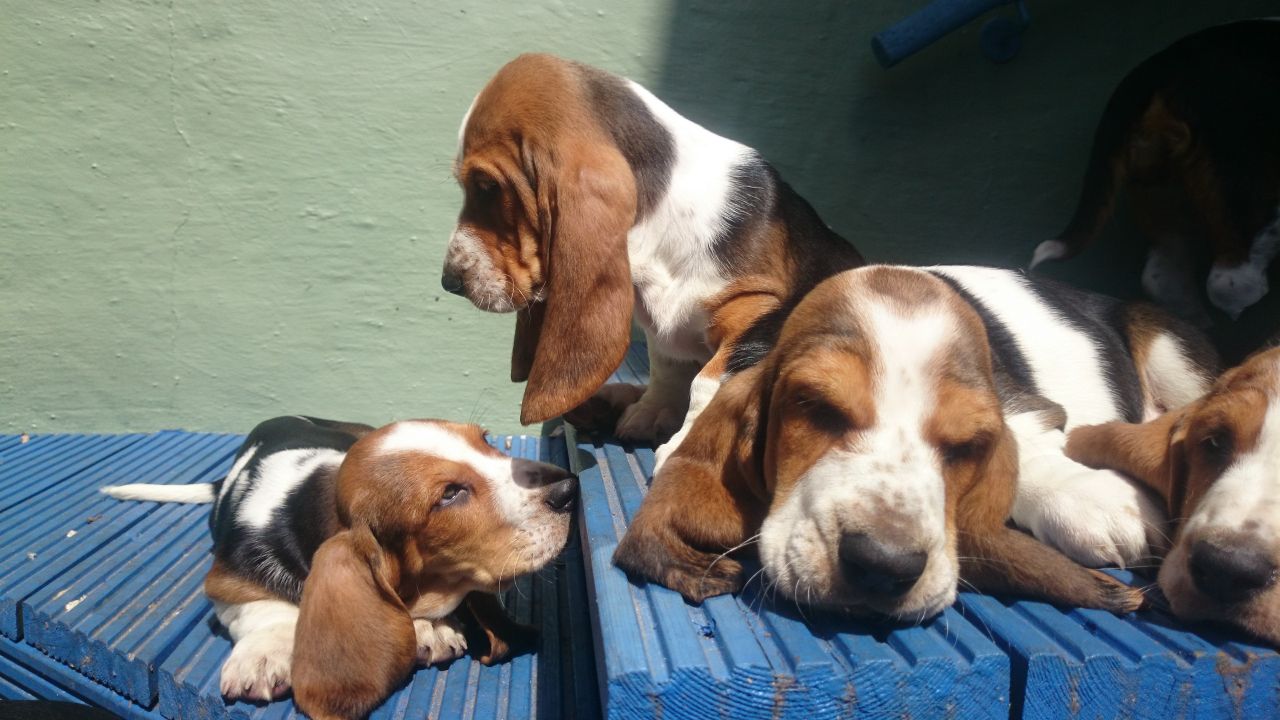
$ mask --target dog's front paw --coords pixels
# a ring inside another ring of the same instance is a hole
[[[679,430],[683,419],[684,410],[656,401],[642,398],[624,410],[617,424],[615,434],[620,439],[643,444],[656,445],[669,439]]]
[[[268,702],[284,696],[291,688],[291,670],[294,639],[294,625],[281,623],[250,634],[234,644],[231,654],[222,666],[220,678],[220,691],[227,700],[241,699]]]
[[[1089,567],[1126,567],[1151,556],[1152,546],[1162,544],[1159,527],[1163,524],[1163,513],[1145,492],[1118,474],[1108,470],[1094,470],[1073,463],[1074,467],[1048,482],[1020,485],[1012,512],[1013,521],[1028,530],[1037,538],[1078,562]]]
[[[451,616],[439,619],[418,618],[413,620],[417,642],[417,661],[423,665],[443,664],[461,657],[468,647],[461,624]]]

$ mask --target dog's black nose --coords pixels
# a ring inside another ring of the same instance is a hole
[[[1193,544],[1189,560],[1190,574],[1197,589],[1205,595],[1221,602],[1237,602],[1242,601],[1275,584],[1277,577],[1277,565],[1263,549],[1246,541],[1226,546],[1202,539]]]
[[[565,512],[572,508],[573,502],[577,494],[578,484],[576,476],[570,476],[547,487],[545,500],[548,506],[558,512]]]
[[[877,595],[895,597],[904,595],[911,590],[924,572],[928,557],[926,551],[905,549],[885,544],[865,533],[845,533],[839,542],[838,555],[841,570],[846,580],[855,587]]]
[[[463,284],[462,279],[451,271],[447,269],[442,273],[441,282],[442,288],[448,292],[454,294],[459,295],[463,294]]]

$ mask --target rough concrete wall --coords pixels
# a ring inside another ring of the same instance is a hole
[[[449,175],[458,122],[475,91],[508,58],[524,50],[549,50],[632,76],[699,121],[760,149],[836,228],[876,260],[1023,264],[1035,243],[1060,229],[1071,208],[1093,125],[1113,84],[1131,65],[1185,32],[1225,19],[1275,12],[1276,2],[1169,3],[1031,0],[1034,19],[1022,56],[1007,66],[992,66],[977,51],[978,23],[888,72],[876,66],[868,49],[869,35],[912,9],[917,3],[748,1],[415,3],[408,0],[326,3],[291,0],[62,3],[0,1],[0,262],[0,432],[183,428],[241,431],[271,414],[303,412],[376,422],[402,416],[474,417],[501,431],[515,431],[520,388],[506,381],[511,317],[485,315],[438,289],[440,262],[460,196]],[[1095,288],[1132,293],[1141,253],[1103,243],[1087,261],[1058,271]]]

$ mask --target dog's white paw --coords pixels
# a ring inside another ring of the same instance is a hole
[[[1050,480],[1029,484],[1020,484],[1012,513],[1014,521],[1031,532],[1035,537],[1080,563],[1089,567],[1129,566],[1151,556],[1152,544],[1161,545],[1160,527],[1163,523],[1163,512],[1147,493],[1119,474],[1108,470],[1095,470],[1071,462],[1071,467]]]
[[[659,443],[671,437],[680,427],[683,420],[685,409],[671,406],[660,401],[652,400],[645,396],[624,410],[617,424],[615,434],[619,439],[650,444]]]
[[[419,618],[413,620],[417,641],[417,661],[423,665],[442,664],[461,657],[468,648],[461,624],[451,616],[439,619],[429,619]]]
[[[234,644],[231,654],[222,666],[220,677],[220,692],[228,700],[244,699],[270,702],[287,694],[291,686],[291,665],[294,642],[294,624],[281,624],[270,626],[249,634]]]

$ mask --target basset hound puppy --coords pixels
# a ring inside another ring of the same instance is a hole
[[[1202,282],[1210,302],[1234,319],[1268,293],[1268,268],[1280,253],[1280,105],[1280,18],[1227,23],[1191,34],[1144,61],[1123,78],[1111,96],[1097,127],[1077,208],[1067,227],[1058,237],[1038,245],[1031,266],[1047,260],[1073,257],[1092,243],[1111,216],[1121,187],[1127,190],[1131,212],[1151,247],[1141,281],[1150,296],[1183,316],[1207,325],[1210,319],[1200,298]],[[1213,258],[1207,277],[1196,267],[1200,256]]]
[[[575,411],[570,418],[627,439],[660,442],[691,422],[713,394],[722,375],[735,369],[731,348],[770,343],[777,326],[761,318],[783,314],[810,288],[830,273],[863,264],[861,254],[827,227],[811,206],[754,150],[696,125],[632,81],[569,60],[537,54],[520,56],[501,69],[474,100],[461,125],[455,172],[466,198],[447,250],[441,285],[486,311],[518,313],[511,367],[513,381],[527,380],[520,422],[532,423]],[[626,355],[633,316],[648,340],[651,374],[648,387],[602,385]]]
[[[510,652],[510,643],[528,643],[530,631],[507,618],[494,595],[502,584],[547,565],[566,544],[577,478],[554,465],[506,457],[486,443],[484,430],[476,426],[432,420],[401,421],[381,428],[292,415],[261,422],[245,439],[225,480],[181,486],[136,484],[102,488],[118,499],[213,504],[210,520],[214,559],[204,587],[235,646],[221,669],[221,691],[226,698],[271,701],[293,688],[296,704],[315,719],[362,717],[386,698],[417,664],[440,664],[458,658],[468,646],[457,614],[470,613],[483,630],[489,645],[480,655],[481,662],[494,663]]]
[[[1175,614],[1182,618],[1221,621],[1239,626],[1280,647],[1280,386],[1280,347],[1254,354],[1242,365],[1225,373],[1205,396],[1191,404],[1143,424],[1111,423],[1074,429],[1069,437],[1066,453],[1083,464],[1126,472],[1154,489],[1167,501],[1173,545],[1159,569],[1158,582]]]
[[[1064,430],[1106,419],[1139,419],[1192,400],[1207,387],[1214,358],[1196,332],[1149,306],[1131,305],[1009,270],[973,267],[914,268],[873,265],[839,274],[816,286],[785,321],[777,345],[758,363],[727,381],[653,480],[650,491],[613,557],[631,576],[675,589],[692,601],[738,589],[744,580],[737,552],[755,545],[769,584],[799,602],[838,608],[865,608],[902,619],[922,620],[953,602],[960,579],[983,590],[1023,594],[1068,604],[1127,611],[1141,603],[1139,592],[1088,569],[1005,523],[1011,514],[1034,518],[1033,533],[1078,559],[1109,564],[1131,559],[1114,546],[1094,544],[1116,524],[1138,534],[1133,545],[1145,547],[1163,521],[1159,506],[1117,474],[1081,466],[1063,455]]]

